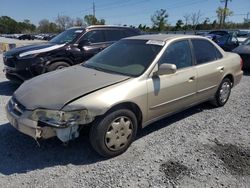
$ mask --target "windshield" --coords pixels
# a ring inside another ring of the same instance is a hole
[[[152,62],[163,46],[159,45],[149,44],[147,40],[121,40],[102,51],[86,62],[83,66],[87,67],[92,68],[106,72],[110,72],[120,74],[132,76],[138,76],[142,74],[148,67]]]
[[[83,31],[83,29],[76,28],[72,29],[66,30],[58,35],[49,41],[52,43],[61,44],[67,43],[70,43],[80,35]]]

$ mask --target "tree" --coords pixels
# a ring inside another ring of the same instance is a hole
[[[182,29],[182,25],[184,25],[183,21],[182,20],[178,20],[176,23],[175,27],[174,28],[175,31],[181,30]]]
[[[227,8],[225,9],[221,7],[218,7],[216,11],[217,16],[220,27],[221,27],[225,24],[223,23],[224,21],[224,12],[225,14],[225,20],[226,18],[227,17],[233,15],[233,12],[229,9]]]
[[[85,21],[87,25],[105,25],[105,20],[103,19],[98,20],[94,15],[85,15],[84,20]]]
[[[2,16],[0,17],[1,33],[13,34],[14,33],[19,33],[21,32],[19,28],[18,27],[18,22],[17,22],[13,19],[7,16]]]
[[[68,16],[64,15],[60,16],[59,14],[57,18],[55,21],[56,22],[58,27],[60,31],[62,31],[68,28],[73,27],[74,23],[73,19]]]
[[[212,29],[211,28],[210,19],[207,17],[206,17],[203,22],[204,23],[200,24],[201,29],[206,30]]]
[[[141,31],[150,31],[150,27],[149,27],[144,24],[145,25],[139,24],[138,29]]]
[[[78,17],[75,19],[75,21],[74,25],[77,26],[86,26],[86,25],[83,19],[82,19]]]
[[[159,9],[161,10],[157,10],[153,16],[151,16],[151,20],[153,24],[153,28],[154,28],[158,31],[163,31],[167,26],[167,19],[169,15],[167,13],[165,9]]]
[[[56,33],[58,32],[58,28],[56,24],[52,22],[48,21],[50,20],[44,19],[39,22],[38,31],[42,33]]]
[[[188,14],[185,14],[183,17],[185,22],[185,26],[187,26],[189,22],[190,16],[192,15]]]
[[[31,20],[26,19],[22,22],[18,22],[11,18],[12,17],[5,16],[1,16],[0,19],[0,33],[5,33],[9,34],[18,33],[30,33],[35,31],[36,30],[36,26],[29,21]]]
[[[191,23],[194,30],[196,30],[196,27],[199,23],[202,15],[201,14],[200,9],[198,12],[194,13],[192,13],[190,19],[191,19]]]
[[[36,30],[36,26],[29,21],[31,20],[26,19],[22,22],[19,22],[17,23],[18,29],[20,32],[25,33],[30,33],[35,31]]]
[[[211,23],[212,28],[216,28],[217,26],[217,21],[215,19],[212,24]]]
[[[44,33],[49,33],[50,31],[49,27],[50,29],[50,23],[48,19],[44,19],[38,22],[40,23],[37,25],[39,25],[38,28],[39,32]]]

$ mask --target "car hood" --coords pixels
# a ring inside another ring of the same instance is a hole
[[[7,56],[14,56],[18,55],[22,57],[25,57],[23,56],[39,53],[41,53],[57,49],[62,47],[66,44],[60,44],[48,43],[45,43],[41,44],[31,45],[20,47],[19,47],[12,49],[4,54]]]
[[[38,108],[42,108],[58,110],[62,109],[66,104],[73,100],[77,98],[88,94],[92,92],[100,89],[126,80],[131,77],[121,75],[108,73],[84,67],[80,65],[75,66],[71,67],[60,70],[55,71],[41,75],[25,82],[18,88],[14,94],[14,97],[23,105],[29,110],[33,110]]]
[[[250,45],[241,45],[232,50],[233,52],[241,54],[250,54]]]

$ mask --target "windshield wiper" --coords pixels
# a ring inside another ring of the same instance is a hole
[[[83,64],[82,66],[93,69],[103,72],[111,73],[121,75],[130,76],[130,77],[134,75],[131,75],[127,74],[114,71],[105,69],[98,67],[92,66],[87,64]]]

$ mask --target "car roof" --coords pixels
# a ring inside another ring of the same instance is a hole
[[[79,26],[75,26],[73,27],[68,28],[65,30],[76,29],[86,29],[83,27]]]
[[[150,34],[146,35],[142,35],[134,36],[126,38],[127,39],[144,40],[149,40],[166,41],[171,39],[180,38],[200,38],[207,39],[207,38],[200,36],[192,35],[176,34]]]
[[[129,27],[125,26],[109,25],[92,25],[87,27],[86,28],[86,29],[97,28],[116,28],[131,29],[136,30],[136,28]]]

